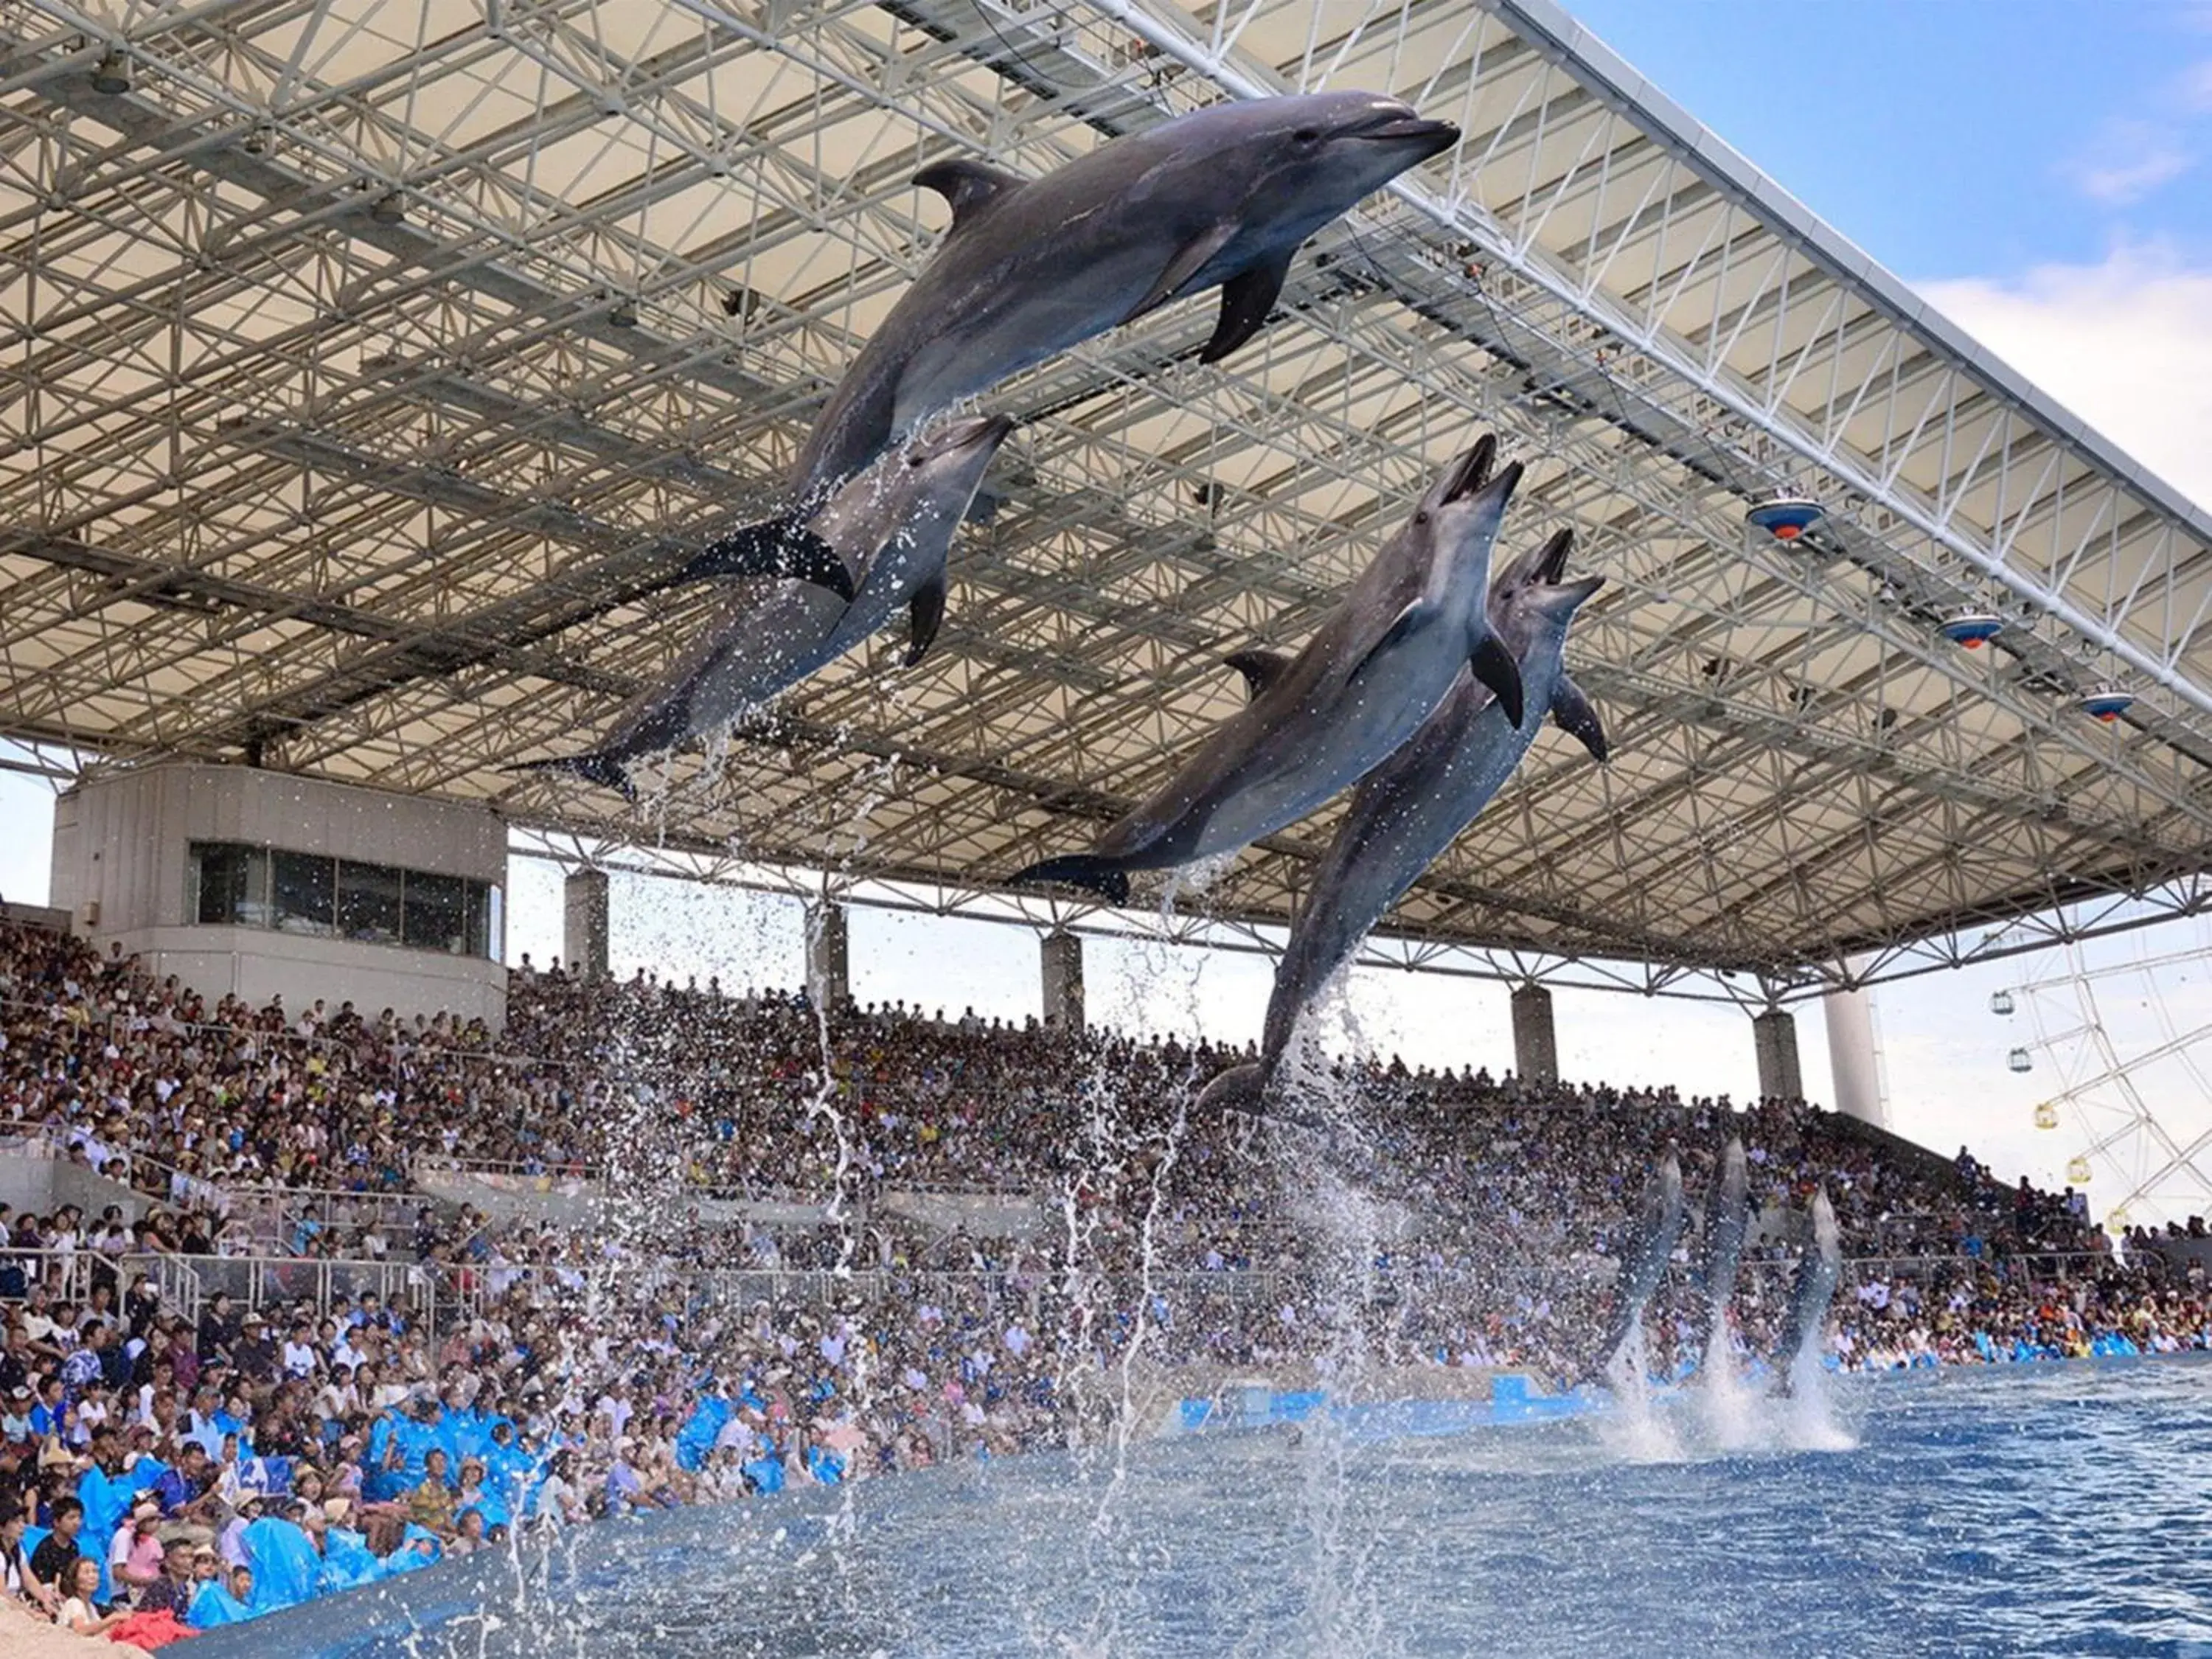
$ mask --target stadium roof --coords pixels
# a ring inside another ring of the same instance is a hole
[[[1530,462],[1508,544],[1576,525],[1582,565],[1609,577],[1571,650],[1614,735],[1609,769],[1553,735],[1396,917],[1412,938],[1801,973],[2100,892],[2148,893],[2211,865],[2212,522],[1949,325],[1541,0],[1381,5],[1279,0],[1193,12],[1125,0],[902,0],[889,6],[422,0],[0,0],[0,318],[8,331],[0,462],[0,732],[125,761],[182,753],[491,802],[521,823],[985,890],[1029,860],[1081,846],[1241,696],[1223,651],[1305,634],[1435,468],[1486,427]],[[1010,383],[988,400],[1027,419],[987,487],[996,509],[963,537],[945,633],[920,671],[856,653],[794,694],[776,734],[676,766],[666,797],[641,814],[574,780],[517,779],[503,764],[571,750],[664,665],[717,602],[704,590],[637,597],[708,532],[765,504],[826,391],[930,248],[946,216],[909,178],[925,160],[974,153],[1032,173],[1197,102],[1321,84],[1395,91],[1465,128],[1465,143],[1316,241],[1261,337],[1218,368],[1196,364],[1212,302],[1178,305]],[[1326,814],[1249,854],[1210,889],[1212,912],[1244,923],[1286,916],[1331,823]],[[1826,505],[1820,530],[1794,549],[1743,529],[1747,505],[1784,486]],[[1960,609],[2007,618],[1993,647],[1968,653],[1937,629]],[[2107,681],[2136,699],[2109,728],[2076,706]]]

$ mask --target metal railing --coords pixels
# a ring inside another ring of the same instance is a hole
[[[294,1249],[304,1224],[315,1233],[331,1230],[377,1231],[398,1249],[410,1248],[416,1219],[425,1206],[436,1210],[442,1202],[428,1193],[410,1190],[360,1192],[334,1188],[284,1186],[273,1183],[234,1184],[186,1172],[140,1151],[115,1149],[128,1167],[120,1182],[142,1196],[175,1207],[196,1206],[213,1212],[251,1242],[272,1247],[266,1255]],[[0,1152],[67,1161],[74,1132],[40,1125],[0,1135]]]

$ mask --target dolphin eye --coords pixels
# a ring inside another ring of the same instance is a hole
[[[1295,142],[1303,144],[1310,145],[1318,142],[1322,135],[1317,129],[1309,127],[1297,130],[1293,135]]]
[[[1431,520],[1431,514],[1427,508],[1423,508],[1417,511],[1413,518],[1413,523],[1418,526],[1424,526],[1429,523]]]
[[[912,469],[920,469],[924,464],[922,456],[918,453],[910,454],[908,459],[908,466]]]

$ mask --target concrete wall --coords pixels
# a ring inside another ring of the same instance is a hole
[[[100,1217],[110,1204],[120,1205],[127,1220],[137,1221],[149,1200],[129,1187],[100,1176],[70,1161],[48,1155],[45,1151],[25,1152],[20,1146],[0,1149],[0,1202],[43,1216],[64,1205],[76,1204],[92,1219]]]
[[[173,762],[94,775],[64,793],[56,804],[52,897],[75,921],[76,931],[104,951],[113,942],[210,997],[230,992],[259,1003],[281,992],[289,1009],[350,1000],[364,1012],[438,1011],[503,1023],[507,975],[498,962],[420,949],[246,927],[198,926],[190,912],[190,846],[196,842],[234,842],[467,878],[505,887],[506,826],[481,806],[374,791],[256,769]]]

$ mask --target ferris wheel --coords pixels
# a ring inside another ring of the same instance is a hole
[[[2212,923],[2199,918],[2089,943],[2070,942],[2052,952],[2047,973],[1991,994],[1990,1012],[2013,1023],[2006,1062],[2012,1072],[2033,1075],[2040,1098],[2033,1109],[2036,1128],[2059,1136],[2067,1182],[2091,1192],[2110,1231],[2136,1223],[2156,1224],[2212,1210]]]

